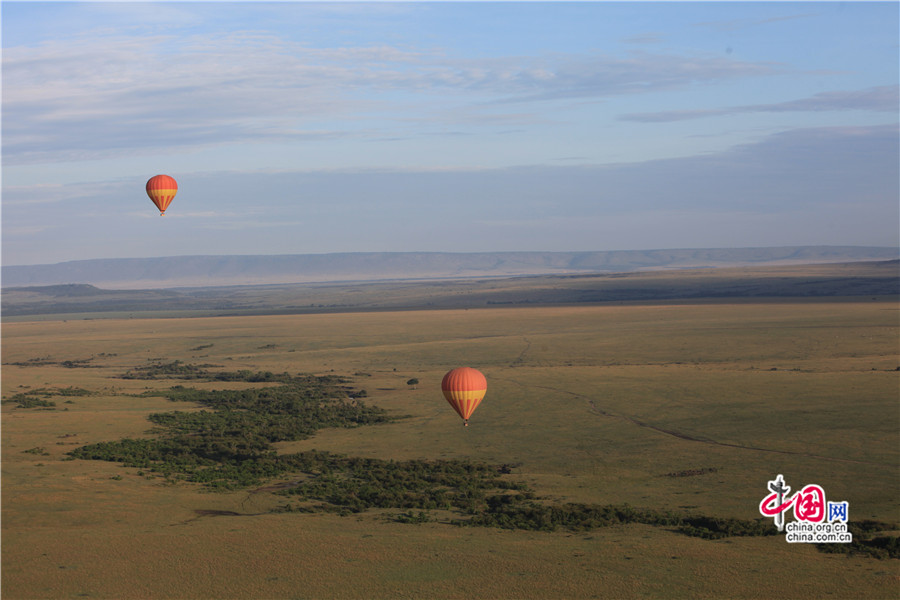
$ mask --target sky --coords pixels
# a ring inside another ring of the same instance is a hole
[[[18,2],[2,1],[2,265],[29,265],[99,258],[195,255],[402,252],[582,251],[815,245],[900,246],[900,100],[898,96],[900,2]],[[180,191],[161,218],[143,189],[147,180],[160,172],[176,178]]]

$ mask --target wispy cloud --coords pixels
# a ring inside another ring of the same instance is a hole
[[[806,98],[778,103],[746,105],[723,108],[660,111],[649,113],[633,113],[620,116],[619,120],[642,122],[666,122],[749,113],[772,112],[811,112],[856,110],[892,113],[896,114],[900,108],[900,86],[877,86],[862,90],[822,92]]]
[[[501,115],[496,104],[639,94],[687,86],[696,83],[765,75],[777,70],[778,65],[717,57],[661,55],[636,52],[624,56],[563,54],[472,59],[382,45],[338,48],[314,48],[270,34],[232,32],[227,34],[178,37],[160,34],[141,36],[85,35],[73,40],[3,50],[3,157],[8,164],[107,157],[165,147],[181,148],[240,142],[384,137],[385,133],[353,125],[370,114],[395,120],[460,117],[472,127],[478,116],[485,122],[520,119],[523,114]],[[324,125],[344,120],[340,129]]]
[[[592,97],[605,98],[624,95],[649,93],[683,88],[700,83],[708,83],[768,75],[780,71],[781,65],[769,62],[748,62],[713,56],[694,56],[655,54],[643,52],[633,52],[623,56],[603,56],[558,57],[552,68],[541,69],[541,78],[523,78],[515,92],[499,99],[503,102],[514,102]]]
[[[710,29],[722,32],[728,32],[751,28],[783,22],[810,18],[817,15],[814,13],[797,13],[799,14],[777,16],[762,18],[744,18],[728,20],[712,21],[698,22],[695,26]]]
[[[54,223],[53,224],[35,225],[15,225],[3,228],[3,237],[16,238],[27,237],[40,234],[60,228],[60,224]]]
[[[388,250],[606,248],[630,246],[801,243],[889,243],[897,237],[898,137],[896,122],[898,109],[896,3],[791,5],[782,3],[497,3],[153,2],[3,3],[3,258],[8,262],[132,255]],[[158,171],[177,178],[180,193],[163,219],[144,193],[144,182]],[[769,229],[784,216],[777,236]]]
[[[87,185],[43,188],[55,202],[30,206],[4,203],[4,259],[9,265],[26,263],[21,256],[38,255],[53,263],[70,255],[49,249],[91,246],[90,256],[154,256],[173,246],[179,254],[275,253],[384,250],[517,250],[525,238],[536,248],[563,250],[665,247],[696,247],[846,243],[897,244],[899,134],[896,126],[815,128],[786,131],[715,154],[613,165],[541,166],[495,169],[418,170],[408,169],[196,173],[184,175],[184,191],[162,218],[140,189],[112,187],[86,198]],[[41,189],[32,187],[29,199],[36,201]]]
[[[623,39],[623,43],[640,45],[647,44],[656,44],[662,42],[664,39],[664,34],[649,32],[648,33],[636,34]]]
[[[125,183],[114,181],[103,181],[72,184],[39,184],[20,186],[3,186],[3,207],[8,208],[22,206],[63,203],[77,203],[88,199],[113,195],[125,189]]]

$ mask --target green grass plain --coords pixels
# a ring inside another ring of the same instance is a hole
[[[579,533],[515,531],[391,522],[376,510],[352,516],[265,512],[280,501],[266,490],[212,493],[189,483],[169,485],[114,463],[63,459],[74,446],[147,434],[149,413],[188,408],[162,399],[126,395],[184,382],[116,379],[128,369],[160,358],[237,369],[347,375],[368,392],[368,401],[405,418],[382,426],[322,431],[310,439],[277,445],[283,453],[314,449],[382,459],[456,458],[518,465],[513,472],[543,497],[558,501],[629,505],[754,520],[768,481],[781,472],[794,489],[817,482],[830,500],[848,500],[851,520],[900,521],[900,386],[897,302],[867,301],[785,301],[422,310],[295,315],[12,322],[3,324],[3,398],[26,389],[80,387],[98,394],[68,398],[54,395],[55,411],[2,406],[2,593],[4,598],[814,598],[895,598],[900,592],[900,561],[821,553],[809,544],[787,544],[783,537],[697,539],[663,528],[632,524]],[[440,379],[448,369],[474,365],[488,376],[488,393],[466,429],[440,393]],[[66,368],[58,363],[85,359],[85,368]],[[54,364],[15,366],[38,357]],[[241,384],[189,383],[216,389]]]

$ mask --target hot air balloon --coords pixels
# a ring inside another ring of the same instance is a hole
[[[444,376],[441,384],[442,392],[449,403],[464,420],[464,425],[468,427],[468,419],[480,403],[486,392],[487,385],[485,376],[476,369],[468,367],[460,367],[450,371]]]
[[[167,175],[160,174],[149,179],[146,185],[146,192],[150,198],[160,211],[160,216],[164,215],[167,208],[174,198],[177,192],[178,187],[175,179]]]

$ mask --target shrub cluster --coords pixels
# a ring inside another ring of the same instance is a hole
[[[186,364],[179,360],[175,360],[167,363],[156,363],[149,365],[131,369],[119,377],[126,379],[137,379],[148,380],[164,378],[191,379],[208,379],[211,373],[202,366],[198,365]]]
[[[17,393],[5,399],[1,403],[15,403],[17,408],[52,408],[56,406],[56,403],[45,398],[41,398],[29,393]]]
[[[9,397],[2,400],[2,404],[15,403],[17,408],[52,408],[56,406],[56,403],[47,399],[52,396],[58,396],[71,397],[93,395],[91,391],[70,386],[65,388],[43,388],[16,393]]]
[[[338,377],[289,376],[283,385],[257,389],[204,391],[177,386],[162,392],[153,391],[148,394],[165,396],[174,401],[193,402],[212,409],[195,412],[174,411],[149,415],[160,437],[153,439],[126,439],[89,445],[69,452],[75,458],[112,461],[162,474],[169,478],[199,482],[214,488],[234,489],[257,484],[263,480],[293,469],[291,461],[277,455],[270,445],[274,442],[305,439],[319,429],[329,427],[352,427],[390,421],[385,411],[350,397],[352,391],[340,384],[346,381]],[[232,380],[256,380],[266,375],[224,374]]]
[[[289,496],[295,496],[302,500],[318,501],[318,510],[332,510],[345,513],[356,513],[372,508],[388,508],[434,510],[455,510],[470,514],[476,514],[483,510],[488,492],[507,491],[533,497],[524,485],[501,479],[497,467],[484,464],[453,460],[426,461],[422,460],[397,461],[344,457],[322,453],[297,455],[306,459],[312,457],[317,460],[298,470],[309,475],[308,479],[277,493]]]
[[[291,472],[304,477],[276,493],[299,501],[299,506],[288,504],[278,510],[307,512],[324,511],[346,515],[372,509],[397,509],[406,511],[393,516],[399,522],[420,523],[432,520],[431,510],[447,510],[458,514],[450,523],[460,526],[476,526],[539,531],[585,531],[617,524],[637,523],[668,527],[690,536],[713,539],[735,536],[766,536],[778,534],[772,523],[760,518],[753,520],[727,519],[635,508],[628,505],[550,504],[539,499],[526,485],[508,479],[512,465],[491,465],[459,460],[416,460],[398,461],[344,456],[314,451],[279,456],[271,447],[272,442],[303,439],[324,427],[353,427],[392,420],[383,410],[362,404],[363,391],[352,391],[342,377],[259,373],[244,371],[215,373],[177,361],[129,372],[135,376],[201,378],[224,381],[277,382],[282,384],[255,389],[204,391],[179,386],[146,394],[167,396],[170,400],[196,403],[209,409],[196,412],[174,411],[150,415],[160,437],[153,439],[127,439],[81,447],[68,453],[76,458],[114,461],[165,475],[168,479],[185,479],[215,489],[239,489]],[[899,538],[875,535],[894,528],[886,523],[865,521],[848,526],[854,537],[853,544],[823,544],[818,547],[825,552],[861,553],[880,558],[900,558]]]
[[[458,524],[497,527],[507,529],[521,529],[541,531],[555,531],[561,529],[577,532],[624,523],[641,523],[662,526],[674,526],[680,524],[682,518],[669,512],[659,512],[634,508],[627,505],[593,505],[574,503],[548,505],[523,497],[505,495],[488,498],[486,509],[469,520]]]
[[[374,459],[348,458],[326,453],[309,452],[280,458],[293,462],[294,470],[305,474],[308,478],[276,493],[306,501],[305,505],[287,509],[305,512],[323,511],[350,514],[370,509],[404,509],[403,513],[394,516],[395,522],[420,523],[432,520],[431,510],[452,510],[466,516],[450,521],[456,525],[539,531],[565,531],[581,532],[619,524],[639,523],[670,528],[687,536],[714,539],[739,536],[773,536],[779,534],[772,523],[760,517],[752,520],[691,515],[631,507],[627,505],[601,505],[576,503],[546,504],[523,484],[505,480],[502,475],[510,473],[509,465],[496,466],[459,461],[386,461]],[[871,521],[847,526],[854,536],[853,544],[821,544],[820,549],[827,552],[861,553],[879,558],[900,558],[900,538],[874,534],[894,529],[892,524]]]
[[[293,376],[287,373],[274,373],[267,371],[240,370],[236,371],[212,371],[208,368],[215,365],[203,364],[199,365],[187,363],[177,360],[169,362],[161,362],[157,361],[152,364],[131,369],[118,377],[125,379],[153,380],[162,379],[204,380],[209,381],[237,381],[257,383],[301,383],[305,385],[314,387],[318,385],[333,384],[346,381],[339,376],[325,376],[299,375]]]
[[[636,523],[671,527],[687,535],[709,539],[737,536],[776,535],[776,529],[762,520],[721,519],[702,516],[687,516],[669,512],[635,508],[627,505],[545,504],[524,484],[506,480],[500,475],[511,472],[508,465],[500,467],[463,461],[386,461],[374,459],[347,458],[321,453],[305,453],[303,467],[299,468],[309,478],[277,493],[318,504],[304,506],[301,510],[319,510],[350,514],[373,508],[407,510],[398,520],[406,522],[424,522],[421,511],[440,509],[455,511],[468,516],[451,521],[457,525],[541,531],[586,531],[615,524]],[[419,509],[420,515],[413,514],[412,509]]]
[[[826,553],[851,554],[859,554],[871,556],[879,559],[900,558],[900,536],[880,536],[876,534],[897,528],[886,523],[870,520],[864,520],[859,522],[848,522],[848,532],[853,535],[853,541],[849,543],[841,543],[815,544],[819,550]]]

